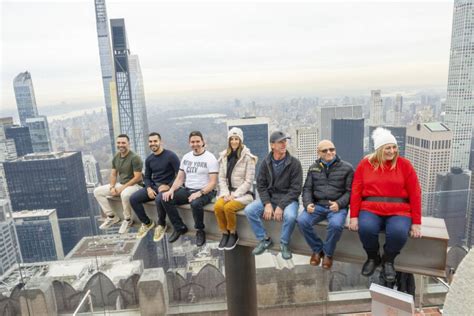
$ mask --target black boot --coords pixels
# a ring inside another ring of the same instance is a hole
[[[361,274],[368,277],[372,275],[375,271],[376,267],[380,265],[381,261],[380,255],[377,253],[367,253],[368,257],[362,268]]]
[[[396,255],[384,253],[382,260],[382,275],[386,282],[395,282],[396,278],[396,272],[394,266],[394,260]]]

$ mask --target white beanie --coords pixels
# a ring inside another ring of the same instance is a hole
[[[242,143],[243,143],[244,139],[243,135],[243,131],[240,128],[234,127],[230,129],[228,133],[228,139],[229,141],[231,137],[235,136],[239,137]]]
[[[380,127],[379,127],[374,130],[372,134],[372,138],[374,142],[374,149],[376,150],[383,146],[387,144],[396,144],[397,146],[397,141],[395,137],[392,134],[390,130]]]

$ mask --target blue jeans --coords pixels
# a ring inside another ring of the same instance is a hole
[[[256,200],[246,206],[244,210],[252,229],[256,236],[259,241],[264,240],[266,236],[266,232],[262,222],[262,218],[264,211],[264,206],[261,200]],[[280,236],[280,243],[288,245],[290,241],[292,233],[295,227],[298,210],[299,205],[297,201],[292,201],[283,211],[283,223]],[[277,206],[272,204],[274,210]]]
[[[337,212],[333,212],[327,207],[316,205],[313,213],[308,213],[306,209],[298,216],[297,221],[300,230],[308,244],[314,253],[320,253],[322,250],[326,256],[332,257],[334,253],[337,244],[342,234],[347,214],[347,209],[341,209]],[[326,239],[324,243],[314,230],[312,226],[326,219],[328,220],[327,233]]]
[[[376,255],[379,251],[379,233],[385,229],[386,239],[384,247],[384,255],[391,257],[395,257],[401,250],[407,241],[412,222],[411,217],[401,216],[380,216],[368,211],[360,211],[358,220],[359,230],[359,236],[364,248],[369,256],[372,255]]]
[[[143,204],[150,201],[154,201],[157,209],[158,219],[158,225],[165,226],[166,224],[166,213],[163,209],[161,204],[162,194],[160,191],[154,199],[150,199],[147,193],[147,188],[142,188],[134,193],[130,198],[130,203],[135,213],[142,223],[146,224],[146,225],[150,224],[150,218],[146,214]]]

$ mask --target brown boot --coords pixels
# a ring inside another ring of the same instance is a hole
[[[325,256],[323,260],[322,267],[322,268],[327,270],[331,269],[333,262],[333,261],[332,257],[326,256]]]
[[[317,266],[319,266],[321,261],[321,258],[324,257],[324,253],[322,252],[318,253],[313,253],[310,259],[310,265]]]

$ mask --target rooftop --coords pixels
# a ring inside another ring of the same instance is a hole
[[[32,153],[28,154],[24,156],[18,158],[12,161],[13,162],[25,161],[42,160],[59,159],[69,157],[78,152],[65,152],[61,151],[59,152],[52,152]]]
[[[114,256],[133,256],[138,246],[140,241],[136,238],[135,234],[121,235],[107,235],[84,237],[70,252],[65,259],[88,258],[99,256],[101,257]]]
[[[48,217],[52,214],[56,212],[56,209],[39,209],[37,210],[24,210],[12,213],[13,217],[13,219],[19,219],[33,217]]]
[[[450,129],[444,124],[440,122],[432,122],[428,123],[424,123],[425,127],[431,131],[432,132],[437,132],[450,131]]]

